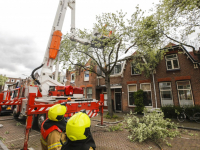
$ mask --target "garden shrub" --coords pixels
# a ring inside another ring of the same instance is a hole
[[[143,96],[143,90],[139,89],[141,90],[138,90],[138,91],[134,93],[134,104],[136,105],[135,109],[135,113],[136,111],[137,113],[140,114],[142,113],[144,109]]]
[[[122,123],[120,123],[118,124],[113,126],[109,126],[107,130],[110,132],[115,131],[122,131],[123,130],[122,127]]]
[[[168,146],[172,146],[171,145],[166,139],[166,137],[168,137],[173,138],[179,135],[179,132],[177,128],[177,125],[172,122],[170,122],[170,119],[164,119],[164,115],[163,112],[159,113],[158,113],[155,111],[148,113],[147,114],[147,109],[143,109],[145,114],[142,119],[141,117],[140,119],[137,117],[131,112],[125,116],[125,128],[127,128],[131,134],[127,137],[132,141],[137,141],[142,142],[148,139],[150,139],[156,142],[161,149],[161,146],[157,143],[161,140],[163,140]]]
[[[162,112],[164,113],[164,117],[167,118],[175,118],[177,117],[177,113],[181,113],[182,112],[182,108],[184,107],[185,108],[185,112],[191,116],[195,113],[198,112],[200,112],[200,105],[192,106],[185,106],[180,107],[180,106],[167,105],[162,107],[161,108]]]
[[[107,119],[113,119],[111,118],[115,119],[119,118],[117,115],[113,114],[112,118],[109,114],[109,111],[104,117]]]
[[[167,118],[176,118],[177,116],[177,114],[175,110],[177,110],[179,113],[181,111],[181,107],[180,106],[166,105],[167,106],[162,106],[161,109],[164,114],[164,117]]]

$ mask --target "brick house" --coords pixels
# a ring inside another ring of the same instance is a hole
[[[117,111],[128,112],[135,109],[133,93],[140,89],[144,91],[145,100],[144,101],[145,107],[149,108],[153,108],[160,107],[166,105],[200,105],[200,75],[199,64],[196,57],[194,56],[193,52],[188,52],[183,46],[177,45],[172,45],[168,51],[157,67],[154,75],[147,78],[136,70],[134,70],[134,66],[132,64],[132,60],[127,59],[120,62],[116,65],[113,71],[110,79],[111,85],[111,97],[113,104],[113,109],[116,113]],[[107,97],[105,83],[104,79],[101,77],[97,77],[97,75],[93,73],[88,72],[83,69],[81,69],[74,71],[67,71],[66,75],[68,81],[66,85],[70,84],[84,89],[84,93],[85,97],[93,98],[99,100],[99,96],[102,92],[104,95],[105,103],[104,108],[107,109]],[[87,62],[86,66],[90,64]]]
[[[9,77],[8,78],[3,87],[3,90],[7,90],[8,86],[9,85],[10,85],[14,84],[18,82],[18,84],[21,80],[21,78],[17,78]]]

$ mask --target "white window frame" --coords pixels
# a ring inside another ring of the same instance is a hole
[[[178,55],[176,54],[170,54],[170,55],[166,55],[165,58],[165,59],[167,70],[173,70],[180,69],[179,60],[178,59]],[[172,69],[168,69],[167,62],[167,61],[171,61]],[[178,66],[178,68],[174,68],[174,65],[173,60],[177,60]],[[172,58],[168,58],[166,57],[171,55],[174,55],[177,57]]]
[[[75,73],[74,73],[72,74],[71,75],[71,82],[75,82]],[[72,78],[74,75],[74,79]]]
[[[117,64],[114,66],[113,71],[111,72],[111,75],[116,75],[116,74],[120,74],[122,70],[122,63]],[[117,69],[116,68],[119,65],[121,66],[121,69],[120,72],[116,72]],[[113,73],[113,74],[112,74]]]
[[[136,107],[136,105],[130,105],[129,100],[129,92],[137,92],[137,84],[128,84],[127,86],[128,98],[128,106],[131,107]],[[132,85],[136,86],[136,91],[129,91],[129,86],[134,86]]]
[[[15,79],[11,79],[11,82],[15,82]]]
[[[89,81],[89,71],[84,71],[84,81]],[[88,77],[86,77],[86,73],[88,73]]]
[[[152,94],[151,87],[151,83],[142,83],[140,85],[140,89],[144,91],[144,93],[146,91],[150,91],[151,93],[151,103],[152,105],[151,106],[149,105],[144,107],[151,107],[153,106]],[[145,91],[142,89],[142,85],[144,84],[149,84],[150,86],[150,90],[145,90]]]
[[[179,103],[180,106],[184,106],[188,105],[192,106],[190,105],[194,106],[193,93],[192,94],[191,84],[190,80],[186,80],[182,81],[176,81],[178,95]],[[179,92],[181,90],[183,91],[190,90],[192,99],[190,100],[180,100],[180,97]],[[189,81],[190,89],[181,89],[179,90],[178,87],[178,82],[186,82],[184,81]]]
[[[90,93],[88,94],[88,90],[87,89],[91,88],[92,90],[92,87],[87,87],[86,90],[87,98],[92,98],[92,97],[92,93]],[[88,97],[89,94],[91,95],[91,97]],[[93,92],[93,90],[91,91]]]
[[[171,82],[159,82],[159,86],[160,94],[161,104],[162,106],[169,105],[174,105],[173,97],[172,90]],[[170,91],[172,99],[170,100],[163,100],[162,97],[162,92],[165,91]],[[160,84],[161,83],[170,83],[170,89],[161,89]],[[165,103],[166,103],[166,104],[165,105]]]
[[[134,66],[135,66],[132,62],[131,65],[131,75],[138,75],[142,74],[138,72],[139,73],[133,74],[132,74],[133,70],[132,72]]]
[[[104,106],[108,106],[107,103],[107,93],[103,93],[104,95]]]

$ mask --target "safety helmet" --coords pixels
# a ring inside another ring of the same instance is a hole
[[[72,141],[83,140],[87,138],[90,133],[90,129],[91,121],[89,117],[86,113],[80,112],[79,112],[75,114],[68,120],[66,127],[66,133],[68,138]]]
[[[67,109],[65,105],[57,104],[55,105],[54,105],[50,108],[48,112],[48,116],[49,120],[55,121],[59,121],[63,119],[65,114],[67,110]]]

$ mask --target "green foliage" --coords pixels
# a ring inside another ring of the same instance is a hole
[[[134,92],[134,104],[136,105],[135,112],[139,113],[140,115],[142,113],[144,109],[143,96],[143,90],[139,89],[141,90],[139,90],[136,92]]]
[[[122,123],[120,123],[114,126],[109,126],[107,130],[110,132],[117,131],[122,131],[123,130],[122,127]]]
[[[18,126],[22,125],[19,121],[18,123],[17,121],[16,126]]]
[[[156,68],[156,67],[159,63],[164,57],[165,52],[160,50],[164,45],[163,46],[164,41],[162,39],[163,34],[160,31],[161,25],[160,27],[159,20],[154,16],[156,15],[151,15],[144,17],[143,15],[144,11],[143,13],[138,7],[135,8],[137,8],[136,12],[132,15],[131,24],[135,25],[136,28],[132,31],[134,35],[135,39],[134,42],[136,42],[137,48],[137,53],[134,54],[133,59],[133,63],[137,69],[141,71],[139,72],[143,72],[146,77],[149,77],[153,72]],[[137,19],[136,23],[135,19]]]
[[[167,137],[172,138],[173,138],[179,135],[179,132],[176,125],[168,119],[166,120],[162,117],[164,117],[164,115],[161,111],[161,113],[157,113],[156,111],[150,112],[152,113],[147,113],[147,111],[148,110],[144,109],[145,114],[143,118],[140,118],[140,119],[130,112],[131,113],[126,115],[128,116],[125,116],[125,125],[128,129],[131,135],[128,136],[129,140],[132,141],[136,141],[143,142],[149,139],[153,140],[154,141],[158,144],[158,141],[163,140],[168,146],[172,146],[171,145],[166,139]]]
[[[164,106],[162,106],[161,109],[164,114],[164,117],[167,118],[176,118],[177,116],[177,112],[175,111],[181,112],[181,110],[182,110],[180,106],[168,105]]]
[[[166,25],[177,28],[178,27],[182,27],[183,30],[182,31],[187,35],[192,33],[195,32],[195,28],[199,26],[200,26],[199,20],[200,18],[199,13],[200,5],[200,1],[198,0],[162,0],[160,4],[157,6],[159,11],[156,13],[159,13],[164,21],[166,22]]]
[[[177,116],[177,114],[181,113],[183,109],[183,107],[185,108],[185,112],[189,115],[192,116],[194,113],[199,112],[200,112],[200,107],[199,105],[191,106],[182,106],[184,107],[169,105],[165,105],[167,106],[162,106],[161,109],[164,114],[164,117],[167,118],[176,118]]]
[[[177,109],[176,107],[175,111],[178,115],[180,113],[183,111],[183,107],[185,109],[185,113],[189,115],[189,116],[193,116],[194,113],[199,112],[200,112],[200,106],[198,105],[194,106],[186,106],[180,107]]]
[[[118,119],[119,117],[117,115],[113,115],[112,119],[113,118],[114,119]]]
[[[109,114],[108,112],[105,117],[107,119],[111,119],[112,118]]]
[[[9,131],[6,131],[5,134],[9,134]]]
[[[6,81],[8,78],[6,76],[0,75],[0,85],[4,85]]]
[[[188,133],[188,135],[193,136],[195,135],[192,133]]]
[[[115,119],[119,118],[117,115],[113,114],[112,118],[109,113],[109,111],[104,117],[107,119],[113,119],[111,118]]]
[[[1,137],[0,138],[1,141],[5,141],[5,138]]]
[[[156,8],[156,12],[154,14],[155,18],[158,20],[160,28],[160,32],[165,33],[165,36],[171,40],[172,40],[177,43],[184,45],[185,44],[195,47],[195,46],[198,42],[198,40],[200,40],[198,36],[199,33],[196,34],[195,32],[197,31],[200,26],[199,20],[200,20],[199,10],[200,8],[200,1],[198,0],[161,0],[159,4],[158,4],[153,8]],[[194,40],[190,41],[188,35],[192,35]],[[164,41],[167,38],[163,38]]]

